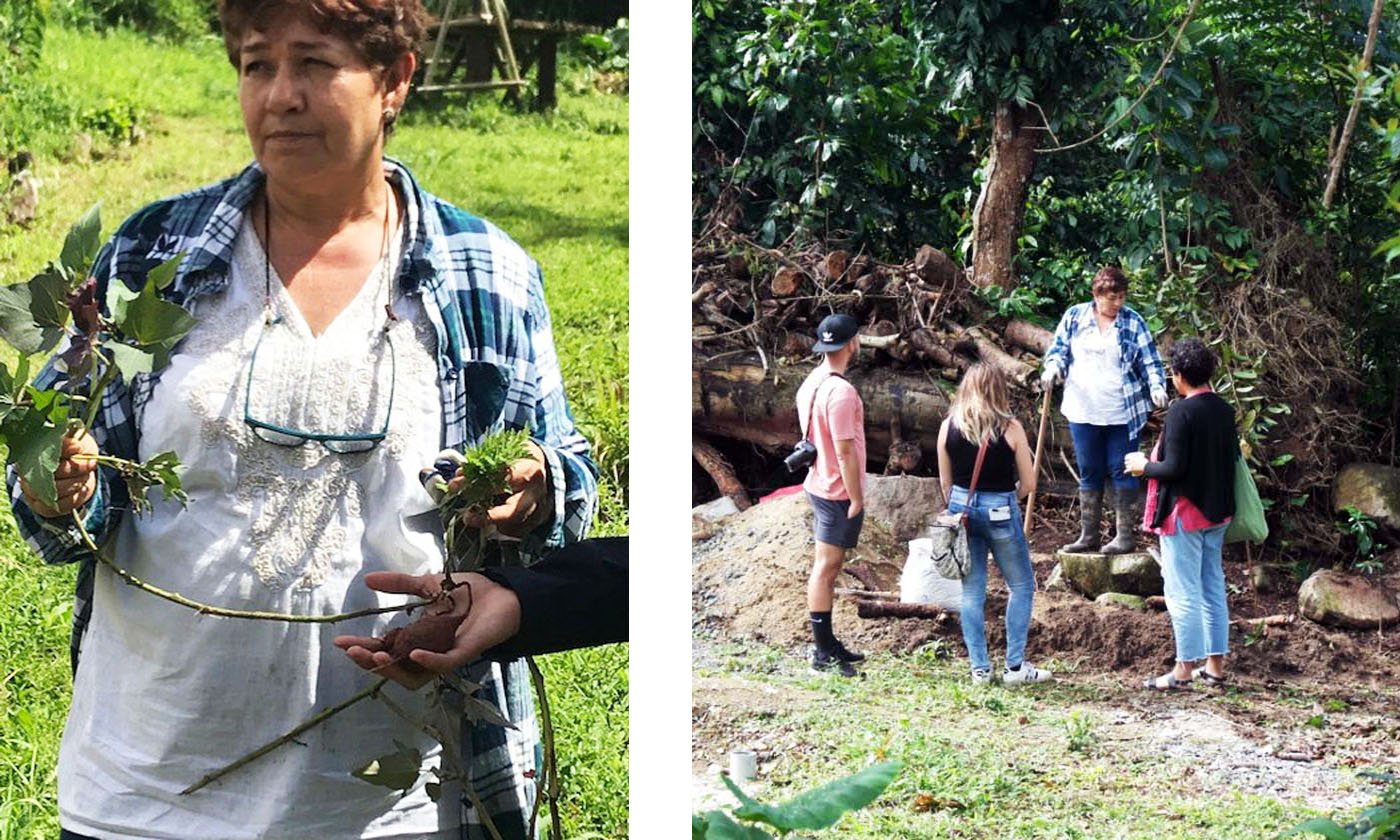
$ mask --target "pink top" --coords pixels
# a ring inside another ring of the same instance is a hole
[[[799,389],[796,398],[800,421],[817,449],[817,457],[803,484],[804,488],[814,496],[831,500],[848,500],[849,495],[842,478],[835,450],[835,440],[854,440],[857,462],[864,482],[866,447],[863,418],[863,404],[857,390],[844,379],[831,375],[828,368],[822,366],[814,370]],[[807,418],[809,407],[813,408],[814,418]],[[815,402],[812,395],[817,387]]]
[[[1183,496],[1179,496],[1160,527],[1155,528],[1150,525],[1156,514],[1158,479],[1149,479],[1142,526],[1144,530],[1164,536],[1174,535],[1179,531],[1190,532],[1202,530],[1230,522],[1233,517],[1227,517],[1220,523],[1210,521],[1190,500]],[[1161,442],[1160,436],[1152,452],[1151,460],[1157,460]],[[1204,393],[1212,389],[1207,388],[1196,393]]]

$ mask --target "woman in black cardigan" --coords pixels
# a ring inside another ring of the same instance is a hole
[[[1169,353],[1172,382],[1182,398],[1169,409],[1154,460],[1137,451],[1125,457],[1125,471],[1136,476],[1150,478],[1144,527],[1160,535],[1161,559],[1166,599],[1175,637],[1177,661],[1173,671],[1145,682],[1145,688],[1163,690],[1189,687],[1194,677],[1214,686],[1224,681],[1224,658],[1228,651],[1229,618],[1221,552],[1225,534],[1234,511],[1233,474],[1239,453],[1233,408],[1210,388],[1209,381],[1218,361],[1208,346],[1198,338],[1186,338],[1174,344]]]

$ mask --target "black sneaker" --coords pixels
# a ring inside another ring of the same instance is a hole
[[[866,661],[866,655],[863,653],[850,651],[842,642],[837,641],[833,650],[833,654],[843,662],[852,663],[860,663]]]
[[[856,677],[860,675],[852,664],[839,658],[835,652],[829,652],[814,648],[810,658],[810,668],[813,673],[822,674],[834,672],[844,677]]]

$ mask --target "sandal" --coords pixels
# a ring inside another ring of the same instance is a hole
[[[1197,668],[1192,671],[1192,678],[1199,679],[1208,686],[1217,687],[1225,685],[1229,678],[1223,674],[1218,676],[1210,673],[1203,666]]]
[[[1190,690],[1192,679],[1181,680],[1175,677],[1174,673],[1169,672],[1159,677],[1149,678],[1143,682],[1143,688],[1148,690],[1157,691]]]

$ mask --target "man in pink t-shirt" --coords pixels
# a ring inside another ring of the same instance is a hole
[[[864,655],[849,650],[835,637],[831,621],[834,586],[849,549],[856,547],[862,524],[866,446],[863,421],[863,404],[857,390],[843,377],[848,366],[858,354],[857,321],[847,314],[833,314],[822,320],[813,352],[824,354],[824,361],[809,375],[797,392],[796,401],[801,426],[818,453],[803,485],[814,512],[815,561],[808,583],[808,603],[814,643],[810,666],[817,672],[834,671],[848,677],[859,675],[853,664],[864,660]]]

